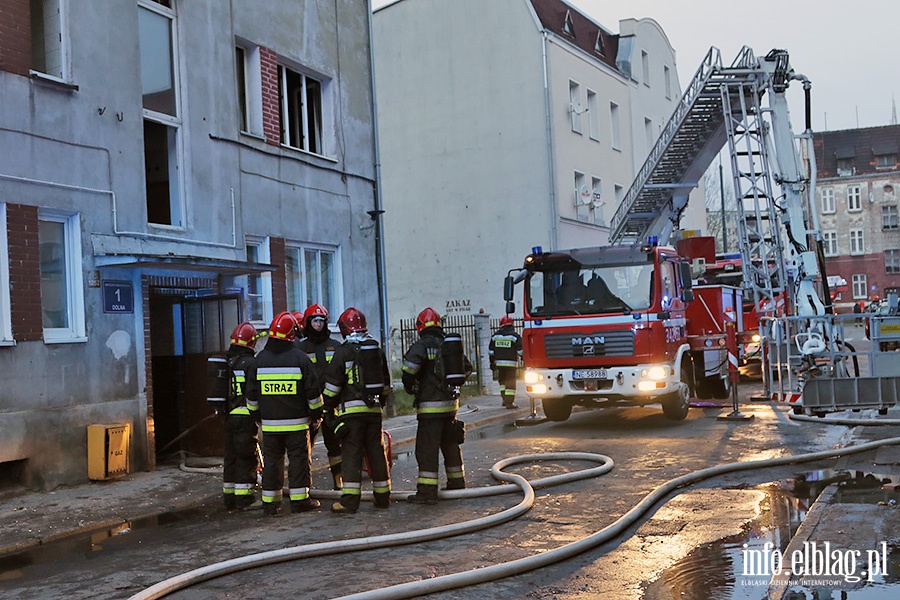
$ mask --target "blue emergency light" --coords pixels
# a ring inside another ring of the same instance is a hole
[[[531,252],[533,254],[542,254],[543,250],[542,251],[542,246],[536,246],[532,247]]]
[[[651,247],[655,247],[658,246],[658,236],[650,236],[647,238],[647,242]]]

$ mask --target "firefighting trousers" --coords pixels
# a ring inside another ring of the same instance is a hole
[[[381,415],[372,413],[343,417],[343,428],[346,432],[342,436],[343,482],[341,504],[349,509],[357,509],[360,502],[363,458],[367,459],[373,487],[373,493],[376,506],[384,507],[388,505],[390,494],[390,478],[383,440]]]
[[[314,445],[317,435],[321,431],[323,438],[323,442],[326,449],[330,470],[333,475],[338,475],[342,473],[342,455],[341,442],[337,437],[334,429],[337,423],[335,416],[331,413],[326,415],[320,422],[310,428],[310,448]]]
[[[286,453],[288,460],[288,485],[291,503],[308,499],[311,483],[311,471],[308,430],[289,432],[265,432],[263,439],[263,456],[264,462],[262,486],[264,503],[281,503],[284,474],[284,458]]]
[[[257,454],[258,428],[254,418],[247,414],[228,414],[225,419],[225,432],[223,462],[223,493],[226,507],[238,507],[251,504],[254,500],[254,491],[257,480]]]
[[[502,401],[504,406],[511,405],[514,401],[516,392],[517,374],[517,369],[513,367],[497,367],[498,379]]]
[[[456,437],[456,431],[452,424],[455,419],[455,412],[446,416],[418,418],[415,453],[418,466],[417,493],[421,495],[436,498],[439,481],[439,454],[443,454],[448,489],[461,489],[465,487],[465,477],[462,453]]]

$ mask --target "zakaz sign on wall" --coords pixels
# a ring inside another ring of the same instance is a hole
[[[112,313],[129,314],[134,312],[134,297],[132,283],[127,281],[110,281],[102,280],[103,310],[104,313]]]

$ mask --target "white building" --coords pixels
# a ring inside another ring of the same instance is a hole
[[[510,268],[519,268],[533,246],[554,249],[601,245],[608,241],[608,222],[680,97],[675,54],[663,31],[653,19],[624,20],[617,35],[561,0],[399,0],[375,11],[374,23],[379,141],[381,150],[389,315],[393,334],[401,318],[410,318],[427,305],[444,314],[487,312],[496,315],[503,313],[502,280]],[[703,201],[694,201],[683,228],[705,227]]]
[[[378,273],[376,174],[369,1],[349,0],[336,4],[279,0],[228,3],[217,0],[0,0],[0,347],[0,482],[47,488],[86,480],[87,427],[92,424],[129,425],[131,469],[146,469],[178,450],[222,452],[216,421],[194,428],[212,412],[205,402],[206,361],[209,353],[225,350],[232,327],[246,318],[263,328],[279,310],[302,310],[315,301],[327,305],[334,319],[350,304],[366,312],[373,335],[379,335],[380,289]]]

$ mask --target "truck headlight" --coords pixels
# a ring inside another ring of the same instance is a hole
[[[761,338],[759,334],[753,334],[751,337],[751,341],[754,343],[759,343]]]
[[[547,386],[544,384],[537,384],[531,385],[526,386],[526,391],[531,393],[538,394],[545,394],[547,391]]]
[[[667,378],[667,368],[660,366],[655,366],[647,369],[642,370],[641,375],[642,378],[654,380],[661,380]]]
[[[543,380],[543,375],[535,371],[525,371],[523,378],[526,384],[532,384],[537,383]]]

